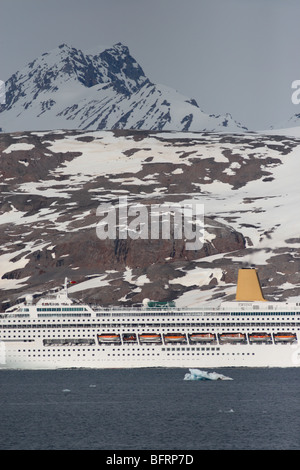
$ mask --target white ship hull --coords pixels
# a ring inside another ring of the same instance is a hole
[[[31,300],[9,312],[0,315],[0,369],[36,369],[91,368],[95,369],[160,367],[167,368],[277,367],[300,367],[300,304],[291,304],[264,302],[230,302],[217,309],[200,308],[196,309],[154,308],[147,306],[129,309],[115,308],[94,308],[74,302],[68,297],[66,285],[64,291],[41,299],[34,305]]]
[[[78,368],[108,369],[113,368],[153,368],[157,367],[168,368],[202,368],[247,367],[296,367],[300,365],[300,344],[291,345],[257,345],[253,346],[225,345],[221,346],[219,352],[207,347],[205,351],[179,351],[163,351],[161,347],[155,347],[155,351],[151,348],[143,347],[142,352],[140,347],[134,348],[120,348],[114,352],[108,350],[97,355],[87,347],[83,347],[66,356],[64,349],[59,347],[49,355],[49,351],[41,351],[40,357],[36,357],[35,348],[28,349],[21,354],[16,352],[15,346],[6,345],[5,359],[1,365],[1,369],[55,369]]]
[[[300,365],[300,313],[288,322],[284,313],[273,317],[265,315],[253,317],[253,322],[249,323],[249,319],[233,315],[229,312],[223,317],[216,313],[191,315],[187,316],[187,311],[182,315],[178,315],[170,321],[170,317],[163,312],[141,312],[135,311],[128,313],[122,311],[119,316],[114,312],[112,317],[105,316],[76,318],[71,316],[66,318],[52,317],[21,320],[21,325],[18,317],[2,320],[0,348],[0,368],[17,369],[98,368],[176,367],[189,368],[254,367],[296,367]],[[190,334],[203,329],[208,333],[214,333],[216,340],[210,343],[196,343],[190,339]],[[160,343],[139,341],[139,333],[145,333],[151,324],[152,333],[160,334],[162,339]],[[167,335],[174,329],[178,332],[179,324],[187,342],[169,343]],[[271,341],[251,342],[251,334],[255,331],[261,332],[262,329],[271,335]],[[102,342],[101,334],[110,334],[112,329],[119,333],[121,339],[119,343]],[[230,337],[224,342],[225,331],[241,333],[245,335],[240,341],[232,342]],[[136,341],[131,343],[123,340],[123,336],[128,337],[129,333],[135,334]],[[132,323],[145,326],[130,327],[123,327]],[[275,337],[279,331],[282,338],[280,343]],[[285,341],[291,334],[295,335],[292,340]]]

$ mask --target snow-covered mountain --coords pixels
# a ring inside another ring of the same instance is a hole
[[[175,300],[178,306],[196,306],[202,301],[218,303],[223,299],[233,299],[238,268],[252,266],[257,266],[266,298],[274,299],[300,299],[300,236],[299,211],[300,199],[298,178],[300,138],[249,133],[244,134],[125,131],[90,131],[58,130],[45,132],[0,133],[0,228],[0,304],[7,305],[29,293],[35,295],[63,284],[65,276],[78,282],[69,288],[73,296],[103,305],[140,303],[145,298],[156,300]],[[130,203],[139,203],[146,207],[159,203],[178,203],[196,201],[204,205],[204,243],[200,249],[186,250],[186,239],[98,239],[96,229],[100,219],[97,209],[103,203],[117,204],[120,195],[126,195]]]
[[[282,122],[276,126],[272,126],[270,131],[268,131],[268,133],[276,135],[282,135],[299,137],[300,135],[300,113],[299,113],[292,115],[289,119]]]
[[[204,113],[194,100],[180,94],[173,89],[152,83],[145,75],[141,67],[130,54],[128,47],[119,43],[110,48],[100,49],[99,53],[84,53],[80,50],[64,44],[44,54],[10,77],[6,84],[6,105],[0,105],[0,126],[4,132],[31,130],[70,129],[94,130],[129,129],[188,131],[222,131],[233,132],[246,130],[242,126],[234,121],[230,114],[217,116]]]

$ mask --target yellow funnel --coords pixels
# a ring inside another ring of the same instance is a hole
[[[236,296],[236,301],[265,301],[262,292],[257,272],[255,269],[240,269],[238,273],[238,278]]]

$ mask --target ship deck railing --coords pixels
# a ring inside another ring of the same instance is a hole
[[[264,310],[260,310],[260,311],[248,309],[238,311],[234,311],[229,308],[182,308],[178,307],[166,308],[153,308],[131,307],[105,307],[101,308],[97,307],[91,307],[96,314],[116,316],[120,315],[133,314],[144,316],[159,316],[166,315],[170,316],[175,315],[202,315],[210,315],[215,316],[216,314],[223,315],[232,315],[236,316],[255,315],[255,316],[262,315],[291,315],[300,314],[299,310],[291,311],[281,310],[274,310],[270,311]]]
[[[99,317],[103,316],[107,317],[128,316],[155,316],[159,317],[164,316],[214,316],[218,315],[239,316],[245,317],[246,315],[253,316],[277,316],[283,315],[286,317],[291,316],[300,315],[299,307],[294,310],[290,309],[272,309],[268,311],[267,309],[255,310],[248,308],[238,310],[234,310],[229,307],[222,307],[218,308],[214,307],[185,308],[181,307],[131,307],[125,306],[103,307],[96,306],[91,304],[87,304],[90,308],[85,312],[78,313],[72,312],[62,312],[56,313],[52,312],[48,313],[40,313],[36,312],[37,317],[47,316],[48,317],[60,317],[64,316],[81,317],[88,317],[95,316]],[[33,313],[23,313],[19,310],[0,314],[0,318],[3,319],[17,317],[31,317]]]

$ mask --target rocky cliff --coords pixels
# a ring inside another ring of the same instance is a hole
[[[129,305],[139,303],[145,298],[156,300],[176,300],[178,306],[192,306],[204,300],[218,303],[223,298],[233,298],[238,267],[257,265],[266,296],[280,300],[296,296],[300,294],[299,258],[300,243],[298,217],[299,197],[298,191],[299,139],[255,134],[184,133],[130,131],[83,131],[59,130],[44,132],[21,132],[0,134],[1,183],[0,218],[0,299],[2,308],[22,299],[28,292],[36,296],[46,291],[61,286],[66,277],[75,283],[69,288],[72,295],[90,302]],[[204,206],[203,243],[199,249],[188,250],[186,237],[163,239],[119,238],[100,240],[96,231],[99,221],[99,208],[104,204],[117,205],[120,196],[126,196],[130,204],[139,204],[149,209],[156,204],[189,204],[193,201]]]

